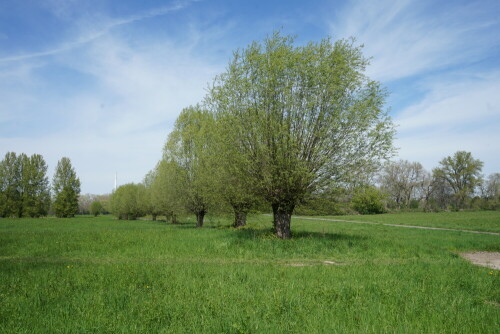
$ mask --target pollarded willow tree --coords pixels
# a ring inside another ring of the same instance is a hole
[[[216,203],[228,204],[232,209],[234,213],[234,218],[233,227],[242,227],[246,225],[247,215],[250,209],[257,201],[257,196],[252,191],[252,181],[238,166],[245,162],[244,157],[240,154],[237,144],[238,140],[234,137],[235,133],[227,130],[224,118],[219,118],[217,122],[213,122],[211,129],[213,139],[210,144],[210,153],[207,157],[210,172],[211,190],[210,192],[214,197],[212,201]]]
[[[172,193],[180,200],[184,203],[186,210],[196,215],[197,223],[197,227],[202,227],[204,222],[204,218],[210,206],[210,201],[212,197],[210,193],[212,189],[210,177],[211,173],[208,156],[211,154],[210,149],[210,143],[215,140],[211,137],[214,133],[212,130],[214,121],[212,115],[199,106],[191,106],[184,109],[177,119],[173,130],[170,134],[164,148],[164,160],[167,164],[165,166],[176,167],[170,170],[172,179],[174,179]]]
[[[167,219],[171,221],[171,223],[176,224],[178,215],[184,212],[185,207],[182,194],[185,189],[183,188],[185,183],[185,171],[174,161],[160,160],[154,170],[154,177],[148,188],[152,202],[151,204],[158,214],[165,215]]]
[[[281,238],[291,238],[290,221],[295,206],[308,194],[336,183],[348,180],[360,170],[371,168],[381,159],[389,158],[393,152],[392,140],[394,133],[394,127],[384,108],[386,92],[379,83],[369,79],[364,73],[368,61],[353,40],[341,40],[334,42],[327,38],[318,43],[311,42],[304,46],[294,46],[294,39],[276,33],[261,43],[254,42],[245,49],[236,52],[225,73],[218,76],[210,90],[208,101],[217,119],[224,119],[227,126],[225,130],[234,132],[235,144],[242,158],[234,167],[252,180],[253,190],[269,201],[273,209],[275,234]]]

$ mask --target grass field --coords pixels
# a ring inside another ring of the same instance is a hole
[[[469,250],[500,251],[500,236],[458,232],[405,229],[386,226],[328,222],[294,219],[292,225],[294,239],[277,240],[270,231],[270,216],[252,216],[247,228],[236,230],[228,227],[229,219],[211,218],[204,229],[195,229],[193,218],[175,226],[163,222],[141,221],[118,221],[110,217],[80,217],[72,219],[0,219],[0,333],[346,333],[497,333],[500,326],[500,271],[471,265],[456,254]],[[490,222],[483,226],[473,213],[458,213],[454,215],[428,216],[434,224],[467,226],[473,229],[490,228],[500,221],[500,214],[488,216]],[[371,216],[367,219],[394,219],[413,226],[425,218],[410,214],[397,217]],[[322,261],[337,263],[329,266]]]
[[[500,232],[500,215],[498,211],[480,211],[476,212],[449,212],[427,213],[408,213],[392,214],[370,215],[340,216],[323,216],[320,218],[328,218],[344,220],[352,220],[404,225],[423,226],[445,228],[471,230],[493,232]]]

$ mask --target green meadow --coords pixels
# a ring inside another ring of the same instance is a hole
[[[374,215],[331,216],[313,217],[311,218],[317,218],[360,221],[371,222],[386,224],[408,225],[415,226],[433,227],[453,229],[471,230],[476,231],[500,233],[500,215],[498,211],[464,211],[462,212],[441,212],[425,213],[421,212],[407,213],[397,213]]]
[[[468,251],[500,251],[500,236],[450,231],[410,229],[390,226],[292,219],[293,239],[280,240],[271,232],[271,216],[250,216],[248,226],[238,230],[230,228],[230,217],[208,217],[205,228],[195,228],[194,219],[184,219],[177,226],[161,221],[119,221],[110,216],[63,219],[0,219],[0,333],[497,333],[500,326],[500,271],[472,265],[457,254]],[[344,217],[340,219],[362,219],[388,223],[499,231],[500,212],[460,212],[437,214],[414,214]]]

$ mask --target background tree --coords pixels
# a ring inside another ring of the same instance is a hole
[[[317,190],[351,178],[356,171],[370,168],[378,163],[379,159],[388,158],[392,153],[393,124],[383,110],[386,93],[378,83],[367,78],[364,74],[368,61],[352,40],[340,40],[333,43],[330,39],[296,48],[291,37],[283,37],[276,33],[261,44],[254,42],[245,49],[236,52],[225,73],[217,77],[211,90],[209,100],[218,118],[224,117],[227,121],[225,131],[232,131],[242,159],[233,167],[251,179],[255,193],[262,194],[273,208],[275,234],[281,238],[291,238],[290,226],[291,216],[296,205],[307,195]]]
[[[473,194],[477,187],[481,182],[481,173],[483,162],[473,158],[471,152],[459,151],[452,156],[449,156],[440,161],[440,167],[434,169],[433,171],[434,177],[442,182],[446,186],[450,187],[454,200],[455,207],[460,209],[465,207],[466,199]]]
[[[489,210],[496,210],[500,209],[500,173],[493,173],[488,176],[487,180],[484,181],[481,186],[482,197],[482,201],[481,208]]]
[[[184,172],[177,163],[173,161],[161,160],[157,165],[155,169],[154,178],[150,188],[152,204],[159,213],[165,215],[168,221],[169,220],[175,225],[177,222],[177,218],[185,209],[185,204],[181,195],[184,191],[183,187],[185,183],[185,176]]]
[[[379,177],[379,183],[383,191],[387,193],[398,209],[404,207],[408,208],[412,200],[423,198],[422,187],[428,176],[427,173],[421,164],[417,162],[410,162],[406,160],[398,160],[400,161],[387,163],[382,170]]]
[[[23,201],[23,214],[32,217],[46,216],[50,206],[50,188],[47,173],[48,168],[46,163],[42,156],[38,154],[34,154],[28,158],[23,158],[22,177],[22,185],[23,191],[22,195]]]
[[[42,156],[38,154],[34,154],[30,157],[23,153],[17,155],[13,152],[9,152],[0,163],[0,216],[14,216],[21,217],[25,216],[36,217],[42,216],[47,214],[50,203],[50,192],[48,179],[46,175],[47,171],[47,166]]]
[[[78,204],[79,208],[78,210],[79,214],[90,214],[90,209],[91,205],[96,199],[96,195],[86,193],[88,194],[81,194],[78,199]]]
[[[21,210],[22,213],[22,199],[20,190],[21,188],[22,170],[20,160],[14,152],[7,152],[0,164],[1,188],[0,215],[3,217],[8,217],[18,215]]]
[[[145,208],[146,212],[152,216],[152,220],[155,221],[157,220],[157,216],[161,214],[165,214],[162,209],[161,200],[156,198],[157,196],[161,196],[157,190],[159,190],[155,186],[155,181],[157,178],[157,169],[154,169],[146,174],[143,181],[143,185],[145,186],[145,196],[144,200]]]
[[[69,158],[63,157],[57,164],[52,184],[54,195],[53,209],[57,217],[73,217],[78,210],[78,199],[80,192],[80,180],[77,178],[76,173],[72,166]]]
[[[164,160],[173,163],[177,166],[174,175],[176,179],[175,184],[178,186],[176,195],[185,204],[186,210],[196,215],[197,227],[203,227],[204,217],[209,208],[211,186],[210,173],[210,165],[207,156],[211,154],[209,145],[213,141],[211,129],[214,121],[211,115],[199,106],[191,106],[183,110],[177,119],[173,130],[169,136],[164,151]]]
[[[485,188],[486,192],[485,194],[488,199],[496,199],[500,198],[500,173],[494,173],[489,175],[487,180],[485,184],[486,186]]]
[[[94,194],[83,194],[78,197],[78,212],[81,214],[91,214],[91,206],[93,202],[97,201],[101,203],[102,207],[102,213],[110,213],[109,204],[109,200],[110,194],[100,194],[102,195]]]
[[[97,217],[98,215],[102,213],[103,209],[103,206],[100,201],[93,201],[90,206],[90,212],[93,216]]]

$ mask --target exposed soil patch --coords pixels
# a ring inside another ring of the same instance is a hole
[[[342,265],[344,264],[333,261],[325,260],[325,261],[310,263],[289,263],[285,264],[286,266],[301,267],[307,266],[324,265]]]
[[[485,301],[485,304],[492,305],[498,307],[500,307],[500,303],[498,303],[494,301]]]
[[[470,252],[466,253],[459,253],[462,257],[468,260],[473,264],[498,270],[500,270],[500,252]]]

